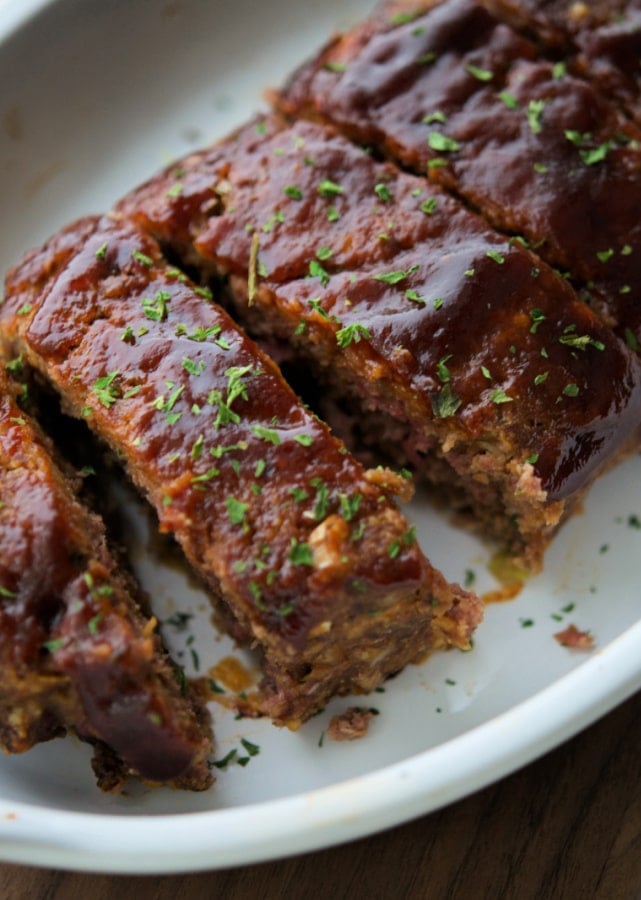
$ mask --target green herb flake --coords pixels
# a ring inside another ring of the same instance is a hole
[[[300,434],[295,436],[294,440],[301,445],[305,447],[309,447],[313,444],[314,440],[313,436],[308,434]]]
[[[432,197],[422,202],[419,206],[420,211],[428,215],[432,215],[435,211],[437,207],[438,202],[436,197]]]
[[[95,257],[101,260],[105,258],[108,247],[108,243],[106,240],[95,252]]]
[[[441,110],[437,110],[424,116],[422,120],[423,124],[427,124],[427,125],[435,123],[445,124],[447,121],[447,117]]]
[[[336,341],[339,347],[344,348],[348,347],[351,343],[358,343],[363,339],[371,339],[371,333],[367,327],[358,323],[354,323],[339,329],[336,333]]]
[[[105,408],[109,408],[116,402],[120,395],[119,388],[113,383],[120,374],[120,371],[112,371],[107,375],[97,379],[94,384],[92,389],[98,400]]]
[[[338,74],[344,72],[347,67],[347,64],[343,62],[333,61],[327,61],[323,64],[323,68],[328,71]]]
[[[500,388],[497,388],[490,393],[489,398],[492,403],[499,405],[505,403],[513,402],[513,398],[506,394],[504,390]]]
[[[498,251],[487,251],[485,255],[501,266],[504,263],[505,259],[503,255]]]
[[[330,205],[327,210],[327,220],[330,222],[335,222],[340,219],[340,215],[336,208],[332,205]]]
[[[134,250],[131,255],[134,260],[148,268],[153,266],[153,259],[147,255],[138,250]]]
[[[440,359],[437,365],[437,374],[439,379],[443,384],[448,383],[451,379],[451,374],[446,364],[452,356],[452,354],[448,354]]]
[[[436,418],[448,418],[454,415],[463,402],[452,391],[450,383],[446,383],[443,387],[440,392],[431,396],[431,401],[433,413]]]
[[[431,131],[428,136],[428,144],[431,149],[440,152],[455,152],[460,150],[461,144],[457,141],[449,137],[438,131]]]
[[[494,77],[494,73],[490,70],[478,67],[472,64],[465,65],[465,70],[476,79],[482,82],[490,82]]]
[[[558,80],[562,78],[566,73],[566,64],[560,60],[553,65],[552,74],[554,79]]]
[[[289,185],[284,188],[284,192],[287,197],[292,200],[301,201],[303,198],[303,194],[302,190],[294,185]]]
[[[569,383],[562,389],[562,394],[567,397],[576,397],[579,393],[579,388],[577,384],[573,383]]]
[[[536,172],[540,174],[548,173],[549,169],[548,166],[541,162],[536,161],[533,166],[533,167]]]
[[[383,202],[393,202],[393,196],[389,189],[388,185],[382,182],[375,185],[374,190],[378,198]]]
[[[171,299],[171,295],[165,291],[157,291],[156,297],[152,300],[148,298],[142,298],[142,304],[143,312],[146,318],[154,321],[161,322],[167,318],[168,312],[168,304]]]
[[[309,264],[309,277],[318,277],[322,287],[326,287],[330,280],[330,275],[317,259],[312,259]]]
[[[289,560],[295,565],[302,565],[313,566],[314,564],[312,550],[308,543],[302,542],[298,542],[295,538],[291,538],[290,548],[288,556]]]
[[[504,104],[508,109],[513,110],[517,109],[519,105],[517,99],[511,94],[506,90],[500,92],[498,96]]]
[[[531,310],[529,314],[532,321],[532,324],[530,328],[530,333],[535,334],[539,326],[546,318],[543,312],[539,308],[535,308]]]
[[[320,195],[324,197],[329,197],[339,195],[344,193],[344,188],[340,185],[328,179],[323,179],[318,186],[317,190]]]
[[[230,522],[234,525],[240,525],[245,523],[245,518],[249,505],[238,500],[232,496],[228,496],[225,501],[225,505]]]
[[[256,436],[276,446],[281,445],[281,440],[278,431],[259,425],[253,425],[252,430]]]
[[[426,302],[420,295],[417,291],[412,289],[405,290],[405,297],[409,300],[421,306],[425,306]]]
[[[414,265],[406,270],[396,270],[388,272],[379,273],[373,276],[373,279],[379,281],[392,285],[398,284],[407,278],[411,274],[419,269],[419,265]]]
[[[541,117],[547,100],[530,100],[527,109],[527,118],[530,129],[535,134],[540,134],[542,130]]]
[[[588,335],[577,335],[569,333],[568,334],[564,334],[559,337],[559,342],[564,345],[584,351],[588,346],[592,346],[597,349],[602,351],[606,348],[603,342],[597,340]]]
[[[260,749],[259,745],[255,744],[242,737],[240,742],[250,757],[255,757],[260,753]]]

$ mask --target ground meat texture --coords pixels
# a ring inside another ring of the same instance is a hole
[[[161,646],[154,622],[141,613],[133,580],[117,568],[106,545],[103,524],[79,502],[75,494],[76,478],[54,462],[48,441],[10,395],[4,367],[0,369],[0,658],[3,676],[0,691],[0,744],[6,752],[16,753],[70,730],[95,745],[94,768],[102,789],[119,789],[129,774],[149,781],[202,791],[213,782],[206,762],[212,746],[206,711],[181,688],[178,676]]]
[[[82,418],[122,459],[131,477],[157,510],[162,531],[173,533],[222,606],[232,634],[262,651],[265,679],[264,709],[278,723],[295,728],[336,693],[370,691],[389,675],[436,646],[466,646],[481,614],[479,600],[444,580],[424,558],[405,519],[388,498],[409,489],[406,480],[386,470],[365,471],[295,397],[275,366],[212,301],[208,290],[195,287],[180,271],[166,264],[155,241],[128,221],[105,218],[77,222],[24,260],[8,275],[1,327],[26,360],[58,390],[68,411]]]
[[[181,193],[172,192],[173,167],[124,199],[121,208],[204,272],[227,276],[230,302],[255,335],[287,341],[337,393],[348,397],[356,419],[375,423],[366,432],[386,445],[396,440],[398,458],[472,508],[486,532],[500,539],[529,569],[539,568],[547,541],[595,476],[637,437],[640,398],[639,363],[558,275],[518,242],[503,238],[442,191],[385,163],[378,162],[327,127],[303,121],[289,127],[270,117],[251,124],[230,140],[179,162]]]
[[[599,92],[598,87],[570,74],[567,68],[539,60],[539,49],[470,0],[448,0],[400,25],[391,14],[384,22],[380,16],[338,39],[288,83],[279,106],[290,115],[305,115],[333,122],[353,139],[368,145],[446,187],[482,213],[487,220],[505,233],[522,235],[546,261],[572,278],[603,317],[636,347],[641,337],[641,225],[637,212],[641,202],[641,132]]]

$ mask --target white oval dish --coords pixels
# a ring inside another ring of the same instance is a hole
[[[407,670],[366,701],[379,710],[365,739],[346,745],[323,740],[329,717],[350,705],[341,699],[295,734],[279,731],[265,721],[237,720],[221,707],[214,706],[219,761],[234,749],[242,759],[244,739],[260,750],[244,767],[233,762],[219,771],[215,788],[200,795],[135,789],[126,797],[100,796],[90,774],[88,749],[71,739],[40,746],[21,757],[0,758],[0,859],[96,871],[151,873],[217,868],[283,856],[356,838],[433,810],[514,770],[586,726],[641,686],[641,629],[635,561],[641,551],[641,461],[635,457],[600,481],[589,496],[584,513],[568,523],[549,552],[544,575],[532,580],[514,602],[490,606],[471,653],[448,652]],[[276,84],[338,27],[348,26],[373,5],[365,0],[336,0],[310,5],[284,0],[256,4],[250,0],[113,0],[108,4],[85,0],[5,0],[0,5],[0,190],[2,201],[1,273],[29,248],[78,215],[107,209],[121,194],[173,158],[223,135],[261,106],[262,90]],[[148,534],[146,516],[126,497],[136,569],[156,602],[168,642],[189,671],[201,671],[235,650],[210,629],[207,602],[180,565],[167,565]],[[410,508],[423,549],[448,578],[463,581],[473,573],[480,592],[495,586],[487,572],[488,552],[475,538],[454,528],[420,496]],[[571,622],[594,632],[597,648],[587,655],[560,647],[552,635]],[[166,623],[176,611],[190,615],[185,631]]]

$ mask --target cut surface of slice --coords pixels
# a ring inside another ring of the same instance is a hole
[[[199,790],[209,787],[212,781],[207,762],[212,746],[206,710],[193,697],[162,649],[153,618],[146,618],[137,601],[141,594],[131,578],[117,566],[107,546],[102,521],[78,501],[75,490],[79,478],[53,461],[50,443],[26,413],[15,404],[4,368],[0,369],[0,657],[3,672],[0,693],[0,744],[6,752],[22,752],[35,744],[71,730],[95,746],[94,767],[100,787],[107,790],[119,789],[129,774],[148,781]]]
[[[389,498],[409,491],[407,480],[385,469],[365,471],[321,422],[299,403],[276,367],[212,300],[208,289],[195,287],[180,271],[166,264],[156,242],[128,221],[105,218],[77,222],[27,258],[8,275],[1,327],[26,360],[58,390],[68,411],[83,418],[124,463],[132,479],[156,508],[162,530],[173,534],[222,607],[231,634],[261,651],[265,680],[262,707],[277,723],[296,727],[335,694],[369,691],[408,663],[443,645],[466,647],[481,614],[480,601],[434,572],[418,547],[413,530]]]

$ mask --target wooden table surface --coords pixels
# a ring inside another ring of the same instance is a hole
[[[187,875],[141,877],[82,874],[0,864],[0,899],[7,900],[179,900],[288,898],[369,899],[391,898],[471,900],[529,900],[560,900],[564,898],[622,900],[641,898],[641,693],[564,746],[495,785],[442,810],[395,829],[347,845],[289,859],[228,870]]]

